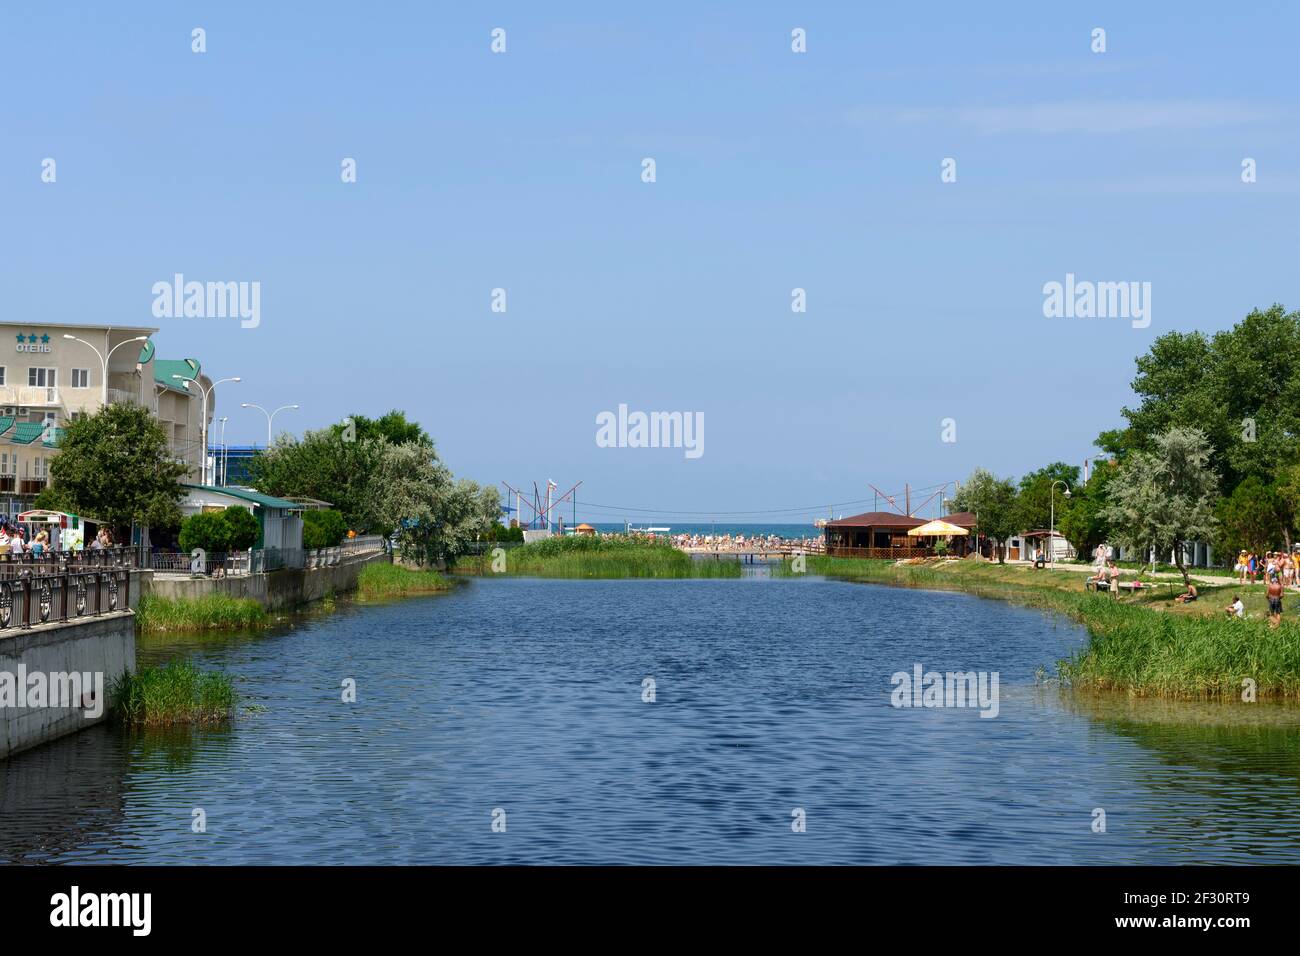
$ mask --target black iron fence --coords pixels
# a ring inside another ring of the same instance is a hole
[[[29,628],[36,624],[64,621],[126,609],[130,606],[131,573],[137,566],[137,552],[132,548],[113,548],[100,550],[15,555],[9,554],[0,555],[0,629],[16,626]]]
[[[208,552],[150,551],[139,555],[139,567],[160,572],[212,577],[240,576],[286,569],[313,569],[337,565],[364,551],[385,549],[385,539],[378,536],[368,536],[344,540],[339,546],[317,549],[297,549],[269,548],[235,552]]]

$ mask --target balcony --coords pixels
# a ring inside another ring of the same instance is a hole
[[[22,478],[19,482],[18,494],[23,495],[29,495],[33,496],[39,494],[47,485],[48,479],[43,477],[38,478]]]
[[[17,480],[15,475],[9,474],[0,475],[0,493],[5,493],[12,494],[16,489]]]
[[[56,387],[5,385],[0,387],[0,405],[5,406],[28,407],[63,407],[63,401],[60,389]]]

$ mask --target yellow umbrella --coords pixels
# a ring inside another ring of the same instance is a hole
[[[935,520],[906,532],[910,536],[943,536],[966,535],[970,534],[968,530],[941,520]]]

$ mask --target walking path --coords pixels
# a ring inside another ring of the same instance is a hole
[[[1200,583],[1241,586],[1235,576],[1199,573],[1189,567],[1189,578]],[[1089,575],[1096,575],[1097,565],[1059,562],[1055,566],[1047,565],[1048,570],[1080,572]],[[1175,581],[1181,583],[1182,575],[1176,571],[1158,571],[1153,574],[1146,570],[1143,575],[1148,578],[1156,578]],[[1033,561],[1017,560],[1004,562],[1008,565],[1032,567]],[[1121,573],[1133,575],[1132,569],[1121,568]],[[1263,586],[1263,581],[1254,582]],[[1249,581],[1246,586],[1251,586]]]

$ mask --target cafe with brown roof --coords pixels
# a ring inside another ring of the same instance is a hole
[[[896,559],[934,556],[936,538],[920,538],[909,536],[909,531],[922,526],[933,520],[895,512],[874,511],[825,522],[824,529],[827,556]],[[960,557],[973,548],[972,535],[954,536],[949,541],[949,554]],[[968,512],[945,515],[941,520],[969,531],[975,528],[975,516]]]

